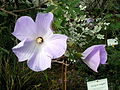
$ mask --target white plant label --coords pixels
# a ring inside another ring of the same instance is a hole
[[[87,86],[88,90],[108,90],[108,85],[107,78],[106,78],[104,79],[103,79],[92,81],[87,82]]]
[[[118,39],[116,38],[114,39],[107,39],[107,43],[109,47],[110,46],[118,45]]]

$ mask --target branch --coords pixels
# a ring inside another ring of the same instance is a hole
[[[8,11],[4,9],[0,8],[0,10],[4,12],[14,16],[17,17],[17,14],[14,13],[10,11]]]
[[[39,8],[41,7],[39,6],[35,6],[37,7],[31,7],[26,9],[16,10],[11,11],[13,12],[22,12],[34,9]]]
[[[64,63],[64,61],[52,60],[52,62],[54,62],[62,64],[66,66],[70,66],[68,65],[70,64]]]

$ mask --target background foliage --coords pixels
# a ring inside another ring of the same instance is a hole
[[[109,90],[120,90],[120,76],[120,70],[119,72],[120,64],[120,44],[115,46],[116,47],[108,46],[106,47],[108,54],[108,58],[107,65],[102,65],[98,68],[99,73],[95,73],[84,64],[80,58],[81,56],[81,52],[82,52],[88,47],[95,44],[107,44],[107,39],[117,37],[118,39],[119,44],[120,42],[120,4],[119,0],[80,0],[43,0],[1,0],[0,3],[0,90],[42,90],[47,90],[45,89],[52,90],[61,90],[62,82],[61,75],[62,77],[62,65],[57,63],[52,63],[52,68],[42,72],[37,72],[37,73],[32,71],[27,67],[26,62],[20,63],[17,61],[17,57],[12,52],[11,48],[16,45],[19,41],[13,36],[10,34],[13,32],[15,23],[17,19],[21,16],[31,16],[34,20],[35,18],[37,13],[40,12],[52,12],[54,13],[54,17],[53,28],[56,33],[60,33],[68,35],[70,37],[68,41],[68,49],[65,55],[69,64],[67,72],[67,86],[68,90],[86,90],[86,82],[88,81],[105,78],[108,78]],[[94,19],[94,22],[87,23],[87,20],[90,18]],[[111,23],[109,25],[105,24],[107,23]],[[104,35],[102,36],[99,35]]]

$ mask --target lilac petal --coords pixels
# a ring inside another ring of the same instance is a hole
[[[28,59],[33,55],[35,48],[35,44],[31,41],[23,40],[23,41],[19,43],[19,44],[12,48],[13,51],[18,58],[20,63],[21,62],[24,61]]]
[[[90,67],[93,71],[98,72],[97,69],[100,63],[100,51],[98,49],[97,52],[91,57],[89,57],[82,61],[88,65],[88,67]]]
[[[39,13],[37,14],[35,22],[37,26],[38,34],[38,35],[43,36],[48,32],[50,33],[48,34],[52,34],[53,33],[51,29],[51,24],[53,20],[53,14],[49,12],[50,13]]]
[[[45,41],[47,42],[45,46],[45,49],[44,50],[49,54],[52,59],[54,59],[60,57],[65,53],[67,46],[67,39],[68,37],[64,35],[57,34],[53,34],[55,35],[51,35],[53,36],[47,40],[49,41]]]
[[[105,45],[103,45],[102,47],[101,45],[100,54],[100,60],[101,58],[100,63],[102,64],[106,64],[107,58],[107,53],[105,49]]]
[[[12,34],[17,38],[22,41],[23,40],[27,38],[28,38],[32,39],[36,33],[36,31],[35,33],[36,29],[35,23],[32,19],[32,18],[27,16],[24,16],[20,17],[17,21],[15,25],[14,32]]]
[[[84,59],[93,51],[96,46],[97,45],[94,45],[90,47],[85,50],[82,54],[83,55],[82,59]]]
[[[85,59],[90,58],[94,56],[94,53],[95,55],[98,50],[100,51],[100,47],[98,46],[96,47],[94,47],[94,49],[92,51]]]
[[[28,59],[27,65],[28,63],[28,67],[34,71],[38,72],[39,71],[43,71],[47,69],[47,68],[51,68],[51,58],[42,50],[39,49],[37,50],[36,51],[32,57],[31,57],[29,61]]]

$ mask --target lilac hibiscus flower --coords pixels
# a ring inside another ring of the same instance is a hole
[[[107,58],[107,53],[105,49],[105,45],[94,45],[92,46],[87,49],[82,53],[83,57],[82,58],[84,63],[88,65],[93,71],[98,72],[97,69],[100,64],[106,64]]]
[[[60,57],[65,53],[67,46],[66,42],[68,37],[64,35],[58,34],[53,34],[53,31],[51,29],[51,25],[53,18],[53,14],[49,12],[50,13],[38,13],[36,18],[35,23],[32,18],[27,16],[23,16],[18,19],[15,25],[14,32],[12,33],[15,37],[21,41],[19,44],[12,48],[13,52],[15,53],[19,60],[19,62],[21,62],[27,60],[28,67],[34,71],[42,71],[48,68],[51,68],[51,59],[54,59]]]

